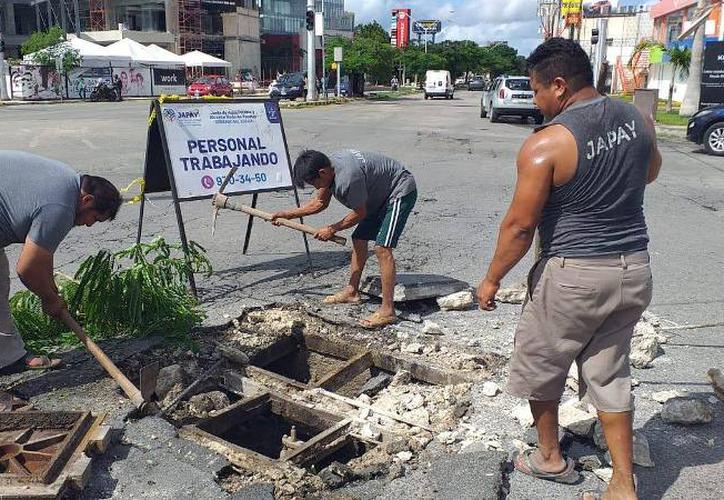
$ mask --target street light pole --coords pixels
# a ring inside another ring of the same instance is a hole
[[[4,28],[5,20],[3,16],[0,20],[0,101],[4,100],[8,100],[8,94],[6,84],[5,59],[4,49],[5,45],[4,36]]]
[[[307,101],[315,101],[318,99],[316,83],[316,63],[315,34],[314,25],[311,30],[307,28]],[[315,12],[315,4],[314,0],[307,0],[307,12]]]

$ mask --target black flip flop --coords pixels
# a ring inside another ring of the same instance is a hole
[[[575,462],[569,458],[566,459],[566,466],[563,471],[556,473],[550,473],[539,469],[531,462],[531,455],[537,450],[533,448],[522,452],[516,451],[513,455],[512,459],[515,469],[527,475],[537,478],[563,484],[574,484],[580,481],[580,475],[575,469]]]
[[[27,353],[16,361],[0,369],[0,375],[9,375],[19,373],[26,371],[53,369],[58,368],[62,363],[62,361],[58,359],[51,359],[46,356]],[[35,358],[42,358],[43,362],[41,365],[29,366],[28,361]]]

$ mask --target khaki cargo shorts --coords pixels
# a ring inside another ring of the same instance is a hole
[[[531,400],[546,401],[558,400],[562,396],[568,371],[575,359],[579,373],[579,396],[588,398],[599,411],[622,412],[632,410],[629,359],[631,339],[634,327],[650,302],[652,293],[652,280],[648,252],[642,251],[620,255],[586,258],[569,258],[555,257],[544,259],[534,266],[529,276],[529,294],[517,328],[507,390],[510,394]]]

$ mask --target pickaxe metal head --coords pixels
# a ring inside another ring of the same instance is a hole
[[[232,168],[227,175],[219,189],[218,193],[222,195],[224,191],[230,180],[239,168],[237,167],[232,167]],[[216,224],[218,217],[219,211],[219,207],[214,204],[212,224],[211,235],[214,236],[215,232]]]

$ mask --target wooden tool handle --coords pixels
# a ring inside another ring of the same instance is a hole
[[[120,385],[122,389],[136,407],[141,408],[144,402],[141,392],[116,366],[112,361],[95,342],[86,335],[82,328],[72,317],[68,311],[64,311],[62,319],[63,323],[71,329],[86,348],[113,379]]]
[[[214,202],[215,206],[242,212],[255,217],[268,221],[272,220],[272,214],[258,209],[235,203],[226,196],[222,194],[217,194]],[[285,219],[277,219],[278,223],[283,226],[312,235],[316,234],[319,230],[314,227],[291,220]],[[340,245],[345,246],[347,241],[346,238],[335,235],[329,240]]]

